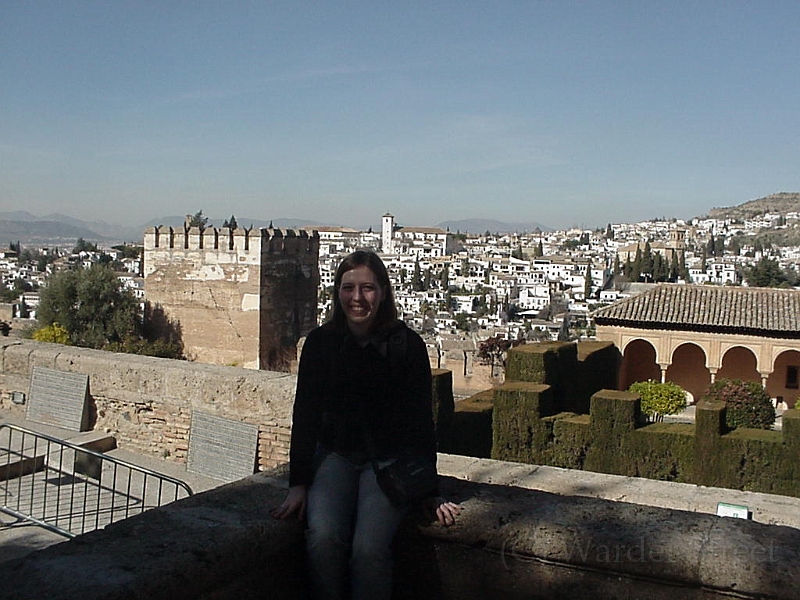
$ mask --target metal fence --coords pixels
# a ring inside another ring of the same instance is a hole
[[[0,426],[0,487],[1,510],[20,519],[32,522],[67,537],[73,537],[193,494],[189,485],[180,480],[79,446],[66,441],[14,425],[4,424]]]

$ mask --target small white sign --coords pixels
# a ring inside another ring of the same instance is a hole
[[[743,506],[724,503],[718,503],[717,508],[717,516],[738,518],[743,519],[750,519],[751,514],[747,506]]]

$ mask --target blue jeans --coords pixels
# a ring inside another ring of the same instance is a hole
[[[335,599],[347,598],[349,589],[353,600],[390,600],[392,588],[392,541],[407,512],[404,508],[398,509],[391,504],[378,485],[371,464],[356,465],[340,455],[330,452],[323,457],[308,492],[306,541],[310,565],[310,584],[316,598]]]

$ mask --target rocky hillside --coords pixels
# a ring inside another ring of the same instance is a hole
[[[800,212],[800,193],[794,192],[781,192],[762,198],[749,201],[737,206],[721,208],[714,208],[710,210],[707,216],[711,218],[719,218],[746,219],[769,212],[771,213],[784,214],[794,211]]]

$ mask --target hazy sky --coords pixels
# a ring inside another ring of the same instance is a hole
[[[367,227],[389,211],[404,225],[433,225],[444,220],[475,218],[538,222],[553,227],[629,222],[661,216],[686,218],[781,191],[800,191],[800,2],[748,1],[453,1],[140,1],[0,0],[0,210],[26,210],[40,216],[57,211],[84,219],[135,223],[202,210],[210,218],[303,219],[328,224]]]

